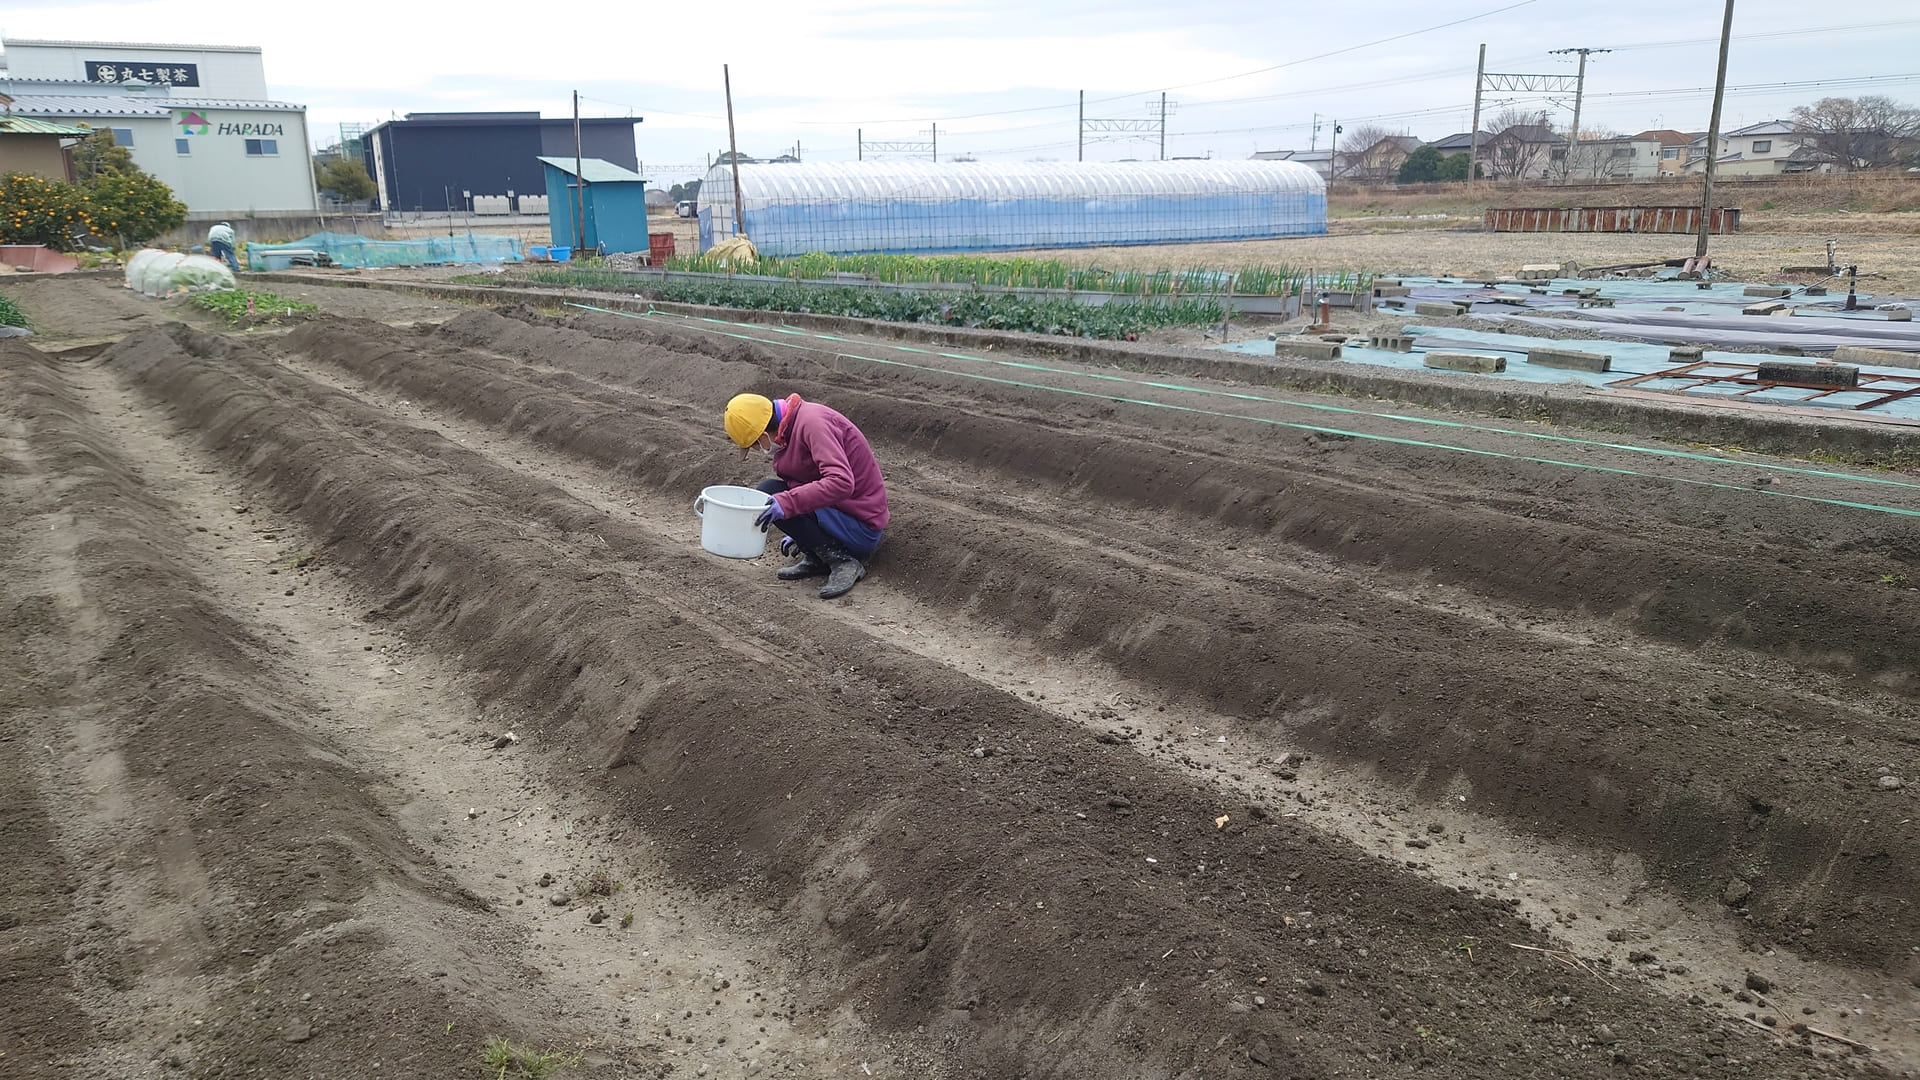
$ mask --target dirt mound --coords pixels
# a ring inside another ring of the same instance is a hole
[[[145,1075],[167,1067],[206,1077],[295,1075],[310,1061],[380,1061],[413,1075],[449,1075],[470,1067],[471,1045],[419,1037],[457,1006],[446,984],[429,981],[395,945],[400,923],[412,919],[467,925],[476,905],[396,835],[369,791],[376,779],[338,766],[326,747],[300,735],[291,718],[310,705],[296,688],[266,679],[253,657],[273,647],[249,634],[209,600],[201,583],[172,555],[166,502],[142,486],[105,431],[78,405],[54,363],[23,345],[1,342],[0,393],[16,435],[6,454],[11,558],[5,568],[9,649],[3,753],[49,749],[13,774],[36,782],[10,788],[9,843],[37,845],[8,886],[9,973],[0,983],[9,1018],[0,1075],[89,1062],[104,1075]],[[476,1006],[470,1021],[499,1027],[500,1017]]]
[[[1142,765],[1123,733],[1099,740],[1012,696],[788,601],[525,475],[288,371],[245,346],[183,330],[137,335],[103,357],[110,369],[176,410],[210,448],[300,513],[338,564],[351,566],[387,598],[377,611],[465,660],[492,694],[540,708],[559,772],[629,793],[622,815],[688,883],[758,909],[820,981],[814,1009],[855,1008],[872,1023],[943,1048],[947,1067],[987,1075],[1323,1076],[1348,1071],[1470,1076],[1524,1072],[1549,1059],[1568,1075],[1689,1073],[1732,1052],[1727,1030],[1698,1024],[1657,997],[1553,961],[1546,943],[1497,904],[1427,882],[1287,818],[1278,806],[1223,806],[1214,788]],[[621,472],[641,478],[738,459],[714,440],[690,441],[708,410],[595,424],[604,388],[581,386],[566,415],[558,409],[579,377],[469,353],[457,364],[423,335],[407,356],[309,326],[288,339],[289,349],[334,347],[370,379],[435,379],[467,407],[498,411],[528,435],[619,455]],[[1818,1065],[1741,1043],[1742,1062],[1775,1075]],[[649,443],[621,445],[625,431],[644,431]]]
[[[1121,436],[1096,409],[1045,424],[1023,399],[980,410],[935,400],[908,402],[909,386],[861,394],[781,357],[794,382],[729,380],[725,388],[831,395],[896,455],[921,447],[944,468],[985,470],[1065,499],[1128,504],[1132,522],[1088,523],[1107,543],[1093,550],[1009,514],[1006,502],[930,502],[913,489],[896,495],[897,542],[883,550],[877,566],[928,602],[987,615],[1070,656],[1088,650],[1138,677],[1330,754],[1367,763],[1435,798],[1456,786],[1549,834],[1600,838],[1641,854],[1665,879],[1707,898],[1740,881],[1756,929],[1786,945],[1904,971],[1914,922],[1910,823],[1880,813],[1879,771],[1908,754],[1887,714],[1914,716],[1910,609],[1898,592],[1861,587],[1908,543],[1907,533],[1811,513],[1786,520],[1831,549],[1815,563],[1802,547],[1744,539],[1712,507],[1624,506],[1606,482],[1560,487],[1552,503],[1469,494],[1484,478],[1429,492],[1381,484],[1337,443],[1281,451],[1273,464],[1254,464],[1199,424],[1165,437],[1183,452]],[[665,490],[682,490],[739,466],[717,445],[706,413],[645,402],[611,382],[670,393],[705,364],[653,354],[659,343],[634,340],[648,370],[626,373],[568,335],[568,348],[546,348],[512,327],[486,324],[522,356],[540,355],[590,377],[474,357],[470,335],[449,350],[433,333],[383,352],[371,327],[296,335],[288,345],[411,395],[434,398]],[[1472,588],[1492,610],[1438,607],[1340,575],[1338,565]],[[1634,631],[1607,641],[1538,633],[1499,612],[1504,605],[1563,611]],[[1902,698],[1832,696],[1854,675],[1870,675]],[[1825,689],[1811,693],[1780,661],[1832,670]],[[1717,550],[1679,521],[1711,509]],[[441,358],[485,375],[450,378]],[[1276,562],[1251,563],[1235,552],[1272,552]],[[1647,514],[1675,519],[1665,530],[1648,526]],[[612,419],[638,408],[648,423]],[[1673,648],[1707,645],[1712,659]],[[1818,767],[1780,770],[1781,757]]]

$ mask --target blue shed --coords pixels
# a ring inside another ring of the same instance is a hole
[[[574,158],[540,156],[544,168],[552,244],[587,251],[603,248],[607,252],[646,252],[649,248],[645,179],[639,174],[599,158],[586,158],[580,163],[578,179]],[[576,213],[584,222],[577,237],[575,226]]]

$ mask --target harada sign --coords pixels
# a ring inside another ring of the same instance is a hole
[[[259,122],[210,122],[202,110],[180,110],[175,113],[175,122],[184,136],[204,136],[212,134],[253,138],[268,137],[277,138],[285,136],[284,124]]]

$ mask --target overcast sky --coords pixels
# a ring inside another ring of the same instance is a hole
[[[513,109],[568,116],[578,89],[584,116],[644,116],[635,134],[647,176],[666,182],[696,175],[727,142],[720,65],[731,65],[741,152],[770,157],[798,144],[807,159],[852,160],[859,130],[868,141],[926,141],[937,122],[940,157],[966,153],[984,160],[1074,160],[1078,91],[1086,90],[1088,117],[1138,120],[1156,116],[1161,91],[1171,100],[1167,156],[1245,157],[1256,149],[1326,147],[1336,118],[1350,133],[1369,123],[1433,139],[1469,127],[1477,46],[1486,42],[1489,71],[1572,74],[1575,59],[1549,50],[1578,47],[1614,50],[1590,57],[1582,127],[1706,129],[1722,5],[1714,0],[1371,0],[1341,3],[1229,0],[1200,5],[1151,0],[743,0],[709,5],[576,1],[565,5],[401,2],[345,7],[218,1],[0,0],[0,34],[15,38],[262,46],[272,95],[306,105],[315,142],[334,142],[340,122],[376,122],[418,111]],[[1737,0],[1724,128],[1770,119],[1821,96],[1878,93],[1920,103],[1920,5],[1908,0],[1810,4],[1796,0]],[[1160,152],[1156,135],[1088,141],[1086,159],[1154,158]],[[1513,105],[1552,110],[1561,129],[1571,120],[1571,102],[1526,98]],[[1484,106],[1495,113],[1517,95],[1503,95]]]

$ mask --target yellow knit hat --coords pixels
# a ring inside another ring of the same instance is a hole
[[[729,437],[741,448],[749,448],[766,430],[774,414],[773,403],[766,397],[755,394],[740,394],[729,400],[724,415],[724,427]]]

